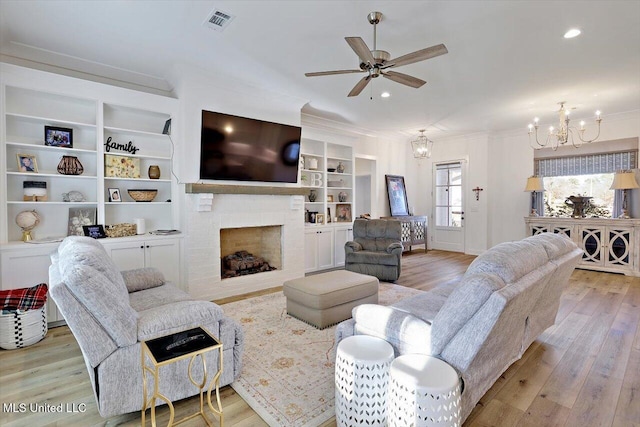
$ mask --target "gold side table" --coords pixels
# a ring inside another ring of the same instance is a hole
[[[155,408],[156,399],[163,399],[170,408],[170,416],[168,427],[179,424],[196,417],[201,416],[209,427],[213,426],[204,411],[204,390],[208,381],[208,376],[205,353],[215,350],[219,350],[219,362],[217,371],[211,380],[206,393],[206,399],[211,412],[219,417],[220,427],[223,427],[223,414],[219,389],[219,382],[223,369],[223,344],[203,327],[199,327],[146,341],[141,342],[141,361],[143,381],[142,427],[146,427],[146,410],[150,407],[151,421],[152,427],[156,427],[156,415]],[[159,391],[159,368],[163,366],[190,358],[188,369],[189,380],[199,389],[200,403],[200,411],[174,423],[175,410],[172,401]],[[202,362],[203,372],[202,382],[198,382],[193,379],[192,370],[195,360],[199,356]],[[147,399],[147,373],[152,375],[154,383],[152,396]],[[217,408],[212,404],[211,396],[214,386],[216,398]],[[152,363],[147,365],[147,358]]]

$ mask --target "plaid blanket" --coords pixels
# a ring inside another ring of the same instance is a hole
[[[23,310],[40,309],[46,302],[48,288],[46,283],[42,283],[30,288],[25,288],[0,291],[0,302],[2,302],[2,310]]]

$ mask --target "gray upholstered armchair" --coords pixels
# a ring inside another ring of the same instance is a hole
[[[158,270],[147,268],[120,272],[99,241],[86,237],[72,236],[66,238],[52,255],[52,264],[49,269],[51,294],[78,343],[84,357],[100,414],[105,418],[142,409],[141,341],[151,339],[200,326],[206,329],[220,339],[224,345],[223,372],[220,378],[220,386],[230,384],[240,375],[243,344],[243,331],[238,323],[225,315],[219,306],[211,302],[194,300],[186,293],[165,280]],[[160,369],[160,391],[173,402],[199,393],[186,374],[190,362],[186,359]],[[218,352],[209,352],[205,357],[209,367],[218,366]],[[195,362],[193,372],[195,379],[202,379],[202,365]],[[156,404],[164,403],[161,399],[157,399]]]
[[[394,281],[399,278],[401,271],[401,257],[403,249],[401,241],[401,223],[396,220],[373,219],[375,220],[356,219],[353,226],[354,241],[345,243],[345,269],[351,271],[374,276],[383,281]]]

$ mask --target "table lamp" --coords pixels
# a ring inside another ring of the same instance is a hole
[[[539,216],[536,210],[536,192],[544,192],[544,186],[542,177],[536,176],[532,176],[527,179],[527,183],[524,191],[531,192],[531,211],[530,216],[535,217]]]
[[[613,182],[610,189],[615,190],[622,190],[623,197],[622,206],[622,214],[617,218],[622,219],[629,219],[630,217],[628,213],[628,197],[627,193],[629,189],[633,189],[640,188],[635,178],[634,172],[630,171],[621,171],[615,173]]]

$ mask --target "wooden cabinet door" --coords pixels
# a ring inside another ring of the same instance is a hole
[[[121,271],[142,268],[145,266],[145,245],[144,241],[139,241],[135,242],[126,242],[105,244],[105,249],[117,266]]]
[[[317,231],[313,230],[305,231],[305,273],[312,272],[318,270],[318,238]]]
[[[145,249],[145,267],[152,267],[156,268],[163,273],[165,280],[169,281],[178,286],[180,283],[180,258],[179,241],[175,239],[168,240],[148,241],[144,243]]]
[[[346,242],[353,240],[353,227],[347,227],[345,228],[336,228],[335,230],[334,265],[335,267],[344,266],[345,262],[345,251],[344,247]]]
[[[318,253],[318,270],[327,269],[333,267],[334,263],[334,235],[333,230],[320,230],[317,235]]]

